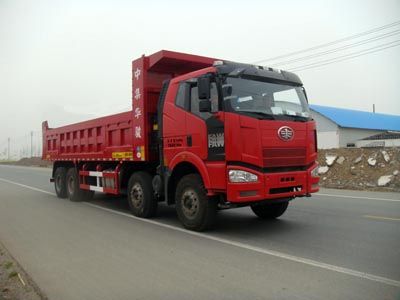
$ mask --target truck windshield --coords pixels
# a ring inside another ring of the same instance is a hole
[[[267,82],[250,79],[227,77],[222,84],[224,106],[227,111],[236,112],[255,116],[258,118],[275,119],[286,118],[304,121],[310,119],[310,114],[304,91],[302,87]]]

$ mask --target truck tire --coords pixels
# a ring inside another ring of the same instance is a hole
[[[255,215],[256,215],[260,218],[265,219],[274,219],[280,217],[286,210],[288,206],[289,202],[285,200],[285,202],[276,203],[272,204],[258,205],[252,205],[251,208]]]
[[[87,201],[91,200],[93,198],[94,192],[95,191],[83,190],[79,187],[79,179],[78,174],[75,168],[70,168],[67,173],[66,178],[66,185],[67,195],[70,200],[74,202]]]
[[[176,190],[175,197],[176,209],[178,217],[185,228],[196,231],[203,231],[211,228],[215,223],[217,211],[217,203],[216,199],[207,196],[207,193],[200,175],[196,174],[190,174],[183,177],[178,183]]]
[[[65,167],[57,167],[54,173],[54,181],[55,191],[58,198],[66,198],[67,196],[66,177],[66,175],[67,171]]]
[[[146,172],[139,171],[132,174],[129,180],[128,185],[128,201],[130,209],[133,215],[142,218],[150,218],[156,215],[157,211],[158,203],[156,197],[155,199],[152,183],[152,178],[150,174]]]

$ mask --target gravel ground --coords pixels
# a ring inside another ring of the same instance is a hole
[[[47,299],[32,280],[26,273],[18,263],[0,242],[0,300],[43,300]]]

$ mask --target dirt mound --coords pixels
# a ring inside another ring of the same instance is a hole
[[[321,178],[320,183],[322,187],[350,189],[366,190],[389,191],[400,192],[400,148],[344,148],[342,149],[319,150],[318,159],[320,167],[319,173]]]

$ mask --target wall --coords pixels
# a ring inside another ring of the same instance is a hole
[[[317,131],[317,137],[318,149],[326,149],[339,148],[339,135],[338,131],[320,132]]]
[[[317,125],[317,140],[319,149],[324,149],[339,148],[339,133],[337,124],[332,121],[324,116],[318,113],[319,112],[312,111],[312,115]]]

